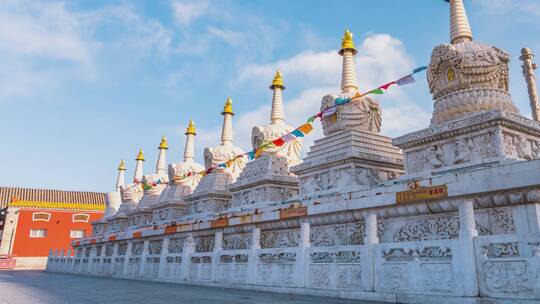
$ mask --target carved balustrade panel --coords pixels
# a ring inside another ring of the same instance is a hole
[[[478,237],[475,243],[475,250],[480,292],[480,296],[493,297],[533,299],[538,299],[540,296],[540,236],[499,235],[495,236],[490,236]]]
[[[299,243],[300,235],[300,229],[284,229],[282,230],[269,230],[261,232],[260,244],[261,248],[280,248],[297,247]]]
[[[297,257],[297,253],[281,249],[265,249],[261,250],[258,250],[257,254],[256,277],[257,284],[277,286],[286,286],[290,287],[295,286],[295,277],[298,275],[295,268],[295,264]]]
[[[395,292],[429,294],[447,294],[460,295],[463,287],[460,282],[456,272],[459,250],[459,242],[456,240],[439,240],[437,241],[426,241],[410,242],[401,244],[397,243],[391,243],[379,244],[374,246],[374,251],[376,278],[375,286],[376,291],[387,292]]]
[[[361,276],[361,255],[359,246],[340,246],[336,247],[331,247],[323,249],[319,248],[312,248],[308,250],[308,277],[306,280],[307,285],[314,288],[362,289]]]

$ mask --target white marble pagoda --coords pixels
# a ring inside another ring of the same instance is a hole
[[[462,0],[450,0],[450,42],[434,48],[427,72],[429,88],[434,100],[434,109],[430,125],[424,129],[392,139],[380,134],[383,109],[373,97],[357,97],[322,119],[323,137],[315,141],[304,159],[300,158],[301,141],[268,150],[247,164],[240,157],[228,167],[216,169],[203,176],[185,176],[185,172],[204,170],[194,162],[193,145],[195,127],[189,123],[184,161],[165,168],[166,143],[161,145],[156,173],[144,176],[142,149],[137,157],[134,182],[126,185],[124,181],[125,162],[120,163],[116,190],[108,195],[106,218],[94,223],[93,235],[74,242],[75,256],[50,254],[47,271],[154,281],[330,296],[397,303],[539,303],[540,297],[540,127],[533,59],[530,49],[523,49],[521,58],[534,120],[521,116],[508,91],[508,54],[496,47],[474,41]],[[270,125],[253,127],[252,142],[255,148],[292,130],[286,123],[282,95],[285,88],[281,73],[277,72],[270,87],[273,92]],[[321,110],[325,109],[338,98],[355,97],[360,89],[356,76],[353,34],[346,30],[339,53],[343,59],[341,87],[337,94],[322,97]],[[228,98],[223,111],[223,127],[220,146],[204,149],[205,169],[244,153],[232,143],[232,102]]]

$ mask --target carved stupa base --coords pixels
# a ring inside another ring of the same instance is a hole
[[[232,208],[246,206],[254,207],[259,206],[265,206],[269,203],[286,201],[298,194],[298,178],[290,172],[291,165],[298,163],[298,160],[276,155],[267,154],[247,164],[237,181],[229,186],[229,189],[232,193]]]
[[[204,176],[193,193],[184,197],[184,199],[189,205],[188,213],[200,216],[211,213],[220,212],[225,210],[230,207],[231,194],[227,189],[228,184],[233,180],[232,176],[225,172],[218,171]]]
[[[473,115],[482,111],[497,110],[519,114],[518,109],[514,106],[509,93],[503,90],[482,88],[474,88],[462,90],[448,94],[436,100],[433,115],[431,121],[431,125],[439,124],[458,119]]]
[[[311,197],[344,190],[349,188],[357,190],[363,188],[367,189],[389,180],[399,177],[403,172],[403,161],[401,151],[396,147],[392,145],[390,138],[374,133],[355,130],[346,130],[341,132],[337,132],[316,141],[302,164],[295,166],[290,170],[300,177],[300,197]]]
[[[405,166],[407,174],[415,174],[423,172],[437,172],[509,160],[528,160],[540,157],[540,123],[531,120],[511,112],[503,112],[494,110],[441,124],[435,125],[425,129],[399,137],[393,140],[394,144],[403,149],[405,156]]]

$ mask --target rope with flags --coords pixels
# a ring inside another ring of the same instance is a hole
[[[230,168],[237,160],[246,157],[248,161],[259,157],[265,149],[276,146],[278,147],[282,146],[286,143],[295,139],[304,137],[313,130],[312,124],[317,118],[321,119],[328,116],[336,113],[337,107],[347,104],[353,99],[362,97],[371,94],[381,95],[393,85],[402,86],[416,82],[415,81],[414,74],[418,73],[427,69],[426,65],[421,67],[415,68],[411,73],[396,80],[384,84],[372,90],[362,94],[358,92],[353,96],[345,98],[336,98],[333,105],[316,114],[309,117],[306,123],[301,125],[292,131],[272,141],[264,143],[252,151],[241,154],[223,163],[210,167],[205,170],[197,172],[189,171],[184,176],[174,179],[178,181],[196,175],[206,175],[218,168]]]

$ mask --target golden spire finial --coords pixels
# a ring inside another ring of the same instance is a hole
[[[355,47],[353,39],[353,33],[348,30],[346,30],[342,39],[341,49],[339,52],[340,55],[343,55],[344,50],[352,50],[354,56],[357,52],[357,49],[356,51]]]
[[[125,171],[126,169],[126,165],[124,160],[122,159],[119,165],[118,170],[119,171]]]
[[[136,161],[145,161],[143,152],[142,147],[139,151],[139,152],[136,158]]]
[[[285,89],[284,83],[282,78],[282,74],[280,70],[277,70],[271,85],[270,88],[271,89],[273,90],[276,87],[280,87],[283,89]]]
[[[158,149],[168,149],[168,146],[167,139],[164,135],[162,138],[159,146]]]
[[[185,135],[190,135],[188,134],[196,135],[196,130],[195,125],[193,121],[193,120],[190,119],[189,122],[188,126],[186,130]]]
[[[230,97],[227,97],[226,104],[225,102],[223,113],[222,111],[222,115],[227,114],[235,115],[234,114],[232,108],[232,101]]]

